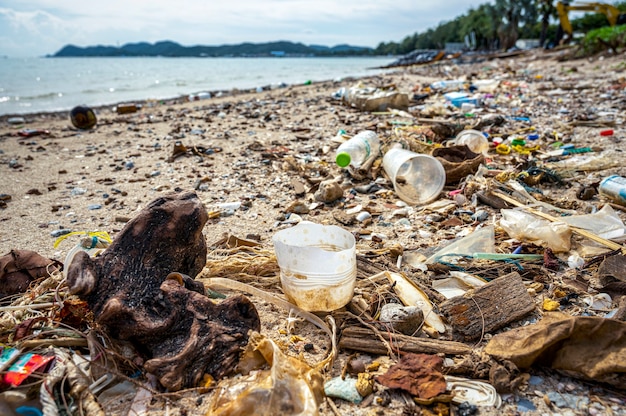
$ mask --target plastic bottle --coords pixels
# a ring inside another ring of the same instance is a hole
[[[599,193],[602,195],[607,197],[617,203],[621,205],[626,205],[626,178],[617,175],[613,175],[603,179],[600,183],[599,188]]]
[[[339,146],[336,153],[336,162],[338,166],[343,167],[350,165],[356,168],[360,166],[373,155],[378,155],[380,151],[380,141],[376,133],[367,130],[359,133]]]
[[[462,80],[440,80],[442,81],[437,81],[430,84],[430,89],[437,91],[447,91],[463,89],[466,82]]]

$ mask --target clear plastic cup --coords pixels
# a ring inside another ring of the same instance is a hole
[[[471,129],[467,129],[460,132],[452,142],[457,145],[465,145],[473,152],[477,154],[487,154],[489,150],[489,142],[483,133],[479,131]]]
[[[352,298],[356,281],[356,249],[354,236],[349,232],[337,226],[327,226],[304,221],[293,227],[280,231],[274,235],[273,240],[277,260],[280,270],[280,277],[282,288],[288,300],[305,310],[310,311],[329,312],[345,306]]]
[[[437,198],[444,186],[446,178],[445,170],[440,161],[429,155],[416,153],[409,150],[398,148],[389,149],[383,159],[383,168],[392,181],[395,191],[399,198],[410,204],[417,205],[422,205],[430,202]]]

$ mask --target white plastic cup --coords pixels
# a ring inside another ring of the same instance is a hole
[[[398,197],[409,204],[418,205],[426,204],[436,199],[441,192],[445,184],[446,178],[445,170],[441,162],[434,157],[424,154],[416,153],[409,150],[398,148],[389,149],[383,158],[383,168],[393,183],[394,189]]]
[[[306,311],[327,312],[338,309],[346,305],[352,299],[356,282],[356,242],[354,236],[349,232],[337,226],[331,225],[327,226],[304,221],[291,228],[280,231],[274,235],[273,240],[277,260],[280,270],[280,278],[282,287],[287,299]]]
[[[483,133],[479,131],[471,129],[467,129],[460,132],[453,141],[454,144],[459,145],[465,145],[473,152],[477,154],[487,154],[489,150],[489,143],[487,139]]]

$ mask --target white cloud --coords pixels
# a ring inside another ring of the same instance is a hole
[[[68,43],[80,46],[124,44],[128,42],[170,40],[186,45],[212,45],[281,40],[329,45],[344,43],[373,47],[382,41],[400,41],[406,36],[426,29],[465,12],[472,5],[478,5],[486,1],[453,0],[436,4],[406,0],[398,0],[392,3],[373,0],[315,0],[272,0],[262,1],[240,0],[205,2],[186,0],[111,0],[90,6],[83,1],[69,0],[25,0],[9,6],[0,1],[0,55],[19,56],[34,56],[54,53]]]

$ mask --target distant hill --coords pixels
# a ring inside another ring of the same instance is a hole
[[[143,56],[154,57],[158,56],[169,57],[218,57],[233,56],[237,57],[286,56],[335,56],[358,55],[370,55],[374,52],[372,48],[344,45],[339,45],[332,47],[317,45],[307,46],[301,43],[295,43],[287,41],[280,41],[265,43],[244,43],[232,45],[210,46],[184,46],[171,41],[161,41],[153,44],[145,42],[126,44],[120,47],[106,46],[100,45],[96,46],[80,47],[72,45],[66,45],[51,57],[102,57]]]

